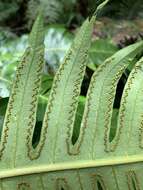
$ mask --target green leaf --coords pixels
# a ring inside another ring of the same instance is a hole
[[[38,100],[38,96],[40,88],[41,77],[44,60],[44,35],[43,20],[41,15],[39,15],[34,25],[31,33],[29,37],[29,45],[25,52],[19,65],[18,66],[12,90],[8,105],[4,122],[2,135],[1,140],[2,144],[0,148],[0,159],[6,159],[9,163],[9,167],[11,167],[21,164],[18,162],[27,157],[26,150],[27,152],[27,145],[21,141],[20,134],[23,134],[23,138],[27,136],[27,130],[31,124],[30,120],[34,121],[32,124],[33,126],[36,121],[36,113]],[[0,162],[2,168],[7,166],[6,162]],[[21,155],[21,149],[24,152]],[[7,153],[11,151],[11,154]],[[6,149],[5,147],[6,144]]]
[[[36,150],[30,149],[30,158],[35,159],[40,156],[41,150],[46,157],[45,153],[48,151],[47,161],[51,162],[50,160],[54,160],[58,158],[58,156],[64,158],[66,146],[65,145],[61,145],[62,141],[61,140],[67,133],[65,129],[64,129],[72,119],[67,120],[67,118],[73,117],[76,113],[76,109],[78,102],[78,94],[80,93],[80,89],[85,70],[86,66],[87,57],[90,45],[93,25],[95,19],[94,16],[91,20],[87,19],[82,26],[66,56],[55,77],[52,89],[50,95],[46,112],[41,133],[41,138],[38,146]],[[62,138],[59,134],[59,138],[56,138],[57,132],[62,133]],[[48,124],[48,128],[47,139],[46,137],[47,126]],[[43,147],[44,143],[46,145]],[[56,149],[58,151],[56,154]],[[58,131],[55,133],[54,131]],[[63,155],[60,154],[63,153]],[[47,141],[49,142],[44,142]]]
[[[49,75],[45,74],[42,74],[42,79],[41,84],[40,95],[48,97],[47,96],[49,95],[52,85],[53,81],[53,77]]]
[[[97,68],[92,77],[86,99],[84,111],[78,137],[73,144],[72,141],[80,94],[80,90],[86,67],[94,22],[95,16],[85,21],[79,31],[55,76],[45,112],[42,129],[39,124],[36,127],[36,115],[39,95],[44,53],[43,46],[44,41],[42,19],[40,15],[34,25],[32,32],[30,36],[29,47],[26,51],[18,68],[10,99],[8,105],[1,137],[0,158],[0,189],[24,190],[41,190],[45,189],[53,190],[57,189],[62,190],[67,190],[71,189],[78,190],[91,190],[95,189],[110,190],[124,190],[133,189],[140,190],[143,186],[143,173],[142,168],[143,156],[143,109],[143,57],[138,61],[132,71],[125,86],[119,110],[118,120],[113,106],[118,82],[123,72],[139,53],[141,53],[143,48],[143,42],[137,43],[119,51],[106,60]],[[112,128],[116,119],[117,126],[114,132]],[[38,131],[39,138],[35,139],[34,134]],[[108,0],[99,6],[98,11]],[[113,136],[110,140],[110,138],[113,131]],[[41,105],[46,104],[42,101]]]
[[[74,144],[78,138],[80,130],[80,127],[83,115],[85,103],[86,98],[84,96],[80,96],[79,98],[79,102],[78,105],[75,119],[74,124],[73,134],[72,139],[72,143]]]
[[[5,115],[8,102],[8,98],[0,98],[0,138],[1,140],[1,136],[2,128],[3,124]]]
[[[142,155],[143,142],[142,138],[143,134],[143,129],[142,131],[143,125],[143,113],[142,109],[143,103],[142,89],[143,83],[143,74],[142,76],[143,68],[143,58],[142,58],[136,63],[135,67],[132,70],[125,86],[121,102],[121,105],[119,113],[118,130],[122,129],[121,144],[124,140],[125,143],[124,148],[125,151],[125,148],[128,155],[132,155],[136,154],[138,156]]]
[[[124,152],[118,152],[116,149],[120,136],[120,131],[118,126],[115,137],[111,143],[109,139],[110,133],[114,99],[115,97],[116,89],[118,82],[124,71],[137,54],[141,53],[143,46],[143,42],[138,43],[130,46],[124,49],[119,51],[105,61],[95,72],[92,77],[89,89],[88,88],[87,101],[85,107],[83,119],[81,126],[80,137],[78,144],[81,146],[81,155],[86,159],[102,159],[106,158],[107,159],[114,156],[114,150],[119,156],[124,155]],[[87,151],[85,149],[87,141],[89,147]],[[84,138],[83,136],[84,133]],[[86,155],[85,152],[86,151]]]
[[[109,141],[111,142],[115,136],[117,127],[118,118],[119,110],[117,109],[113,109],[112,117],[111,124],[110,132]]]
[[[37,154],[40,155],[40,150],[42,150],[43,157],[47,157],[47,161],[49,163],[58,161],[59,159],[64,160],[68,159],[69,156],[66,154],[68,145],[68,147],[72,146],[71,139],[67,137],[67,133],[72,133],[72,129],[71,127],[73,124],[74,116],[76,113],[78,102],[78,96],[80,92],[81,85],[85,71],[87,60],[89,48],[91,43],[91,39],[95,17],[92,17],[91,20],[87,19],[82,26],[79,31],[71,47],[67,53],[63,62],[56,74],[51,92],[49,99],[48,106],[46,111],[41,134],[41,140],[39,144],[39,151],[37,148]],[[67,139],[67,147],[64,141],[61,139]],[[45,135],[47,129],[48,125],[48,132],[46,137]],[[43,143],[46,145],[43,147]],[[48,152],[48,155],[45,153]],[[32,156],[32,151],[31,154]],[[36,158],[36,153],[35,156]]]
[[[95,70],[96,68],[96,66],[98,66],[102,64],[107,58],[111,56],[116,52],[118,51],[118,49],[110,40],[106,39],[107,40],[102,39],[98,39],[100,40],[97,40],[93,42],[92,43],[90,50],[89,56],[92,62],[95,66],[95,69],[92,70]],[[88,66],[90,67],[90,63]]]

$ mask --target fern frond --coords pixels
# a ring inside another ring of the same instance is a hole
[[[86,66],[88,53],[90,45],[93,25],[95,20],[94,15],[91,20],[87,19],[81,28],[72,45],[65,58],[63,63],[57,73],[55,78],[48,105],[44,121],[41,142],[41,149],[45,143],[43,154],[46,154],[47,150],[49,152],[47,160],[50,162],[60,159],[64,156],[66,159],[66,146],[65,142],[61,141],[62,139],[67,137],[67,145],[69,140],[67,136],[68,131],[68,127],[74,122],[74,116],[76,113],[78,102],[78,97],[80,92],[81,82],[82,82]],[[45,135],[47,129],[47,138]],[[55,114],[55,110],[56,112],[58,114]]]
[[[37,106],[37,102],[38,94],[40,86],[41,71],[43,66],[44,48],[43,44],[44,38],[43,27],[42,22],[42,18],[43,17],[39,16],[36,21],[30,36],[29,41],[29,46],[26,50],[23,56],[22,60],[17,69],[16,77],[11,94],[10,100],[9,101],[5,119],[2,134],[1,140],[0,155],[0,160],[7,160],[6,162],[2,162],[2,168],[7,166],[7,161],[10,168],[17,164],[18,160],[27,156],[26,151],[26,147],[21,140],[20,134],[23,134],[23,139],[26,134],[28,126],[30,125],[29,118],[33,118],[32,119],[34,125],[35,119],[35,111]],[[23,150],[23,154],[21,156],[21,150]],[[8,153],[11,152],[11,154]]]
[[[85,152],[84,147],[87,146],[87,141],[89,147],[87,152],[90,158],[92,154],[92,159],[103,158],[111,155],[106,153],[111,152],[115,150],[119,140],[121,131],[121,128],[119,128],[113,143],[109,143],[109,138],[113,106],[116,90],[117,84],[120,78],[126,67],[130,64],[133,59],[142,48],[143,43],[141,41],[140,43],[130,46],[126,49],[121,50],[105,61],[94,74],[92,78],[88,92],[86,105],[85,107],[85,111],[82,124],[81,133],[81,141],[83,134],[85,139],[83,145],[83,154],[85,158]]]
[[[55,77],[53,85],[46,110],[39,142],[34,148],[32,142],[34,132],[40,82],[44,51],[43,44],[44,39],[42,19],[40,15],[35,23],[29,39],[29,47],[26,51],[18,68],[7,110],[2,133],[0,148],[0,190],[56,190],[67,190],[71,189],[76,190],[101,190],[121,190],[134,189],[139,190],[143,188],[142,156],[143,140],[142,142],[143,130],[143,113],[142,109],[143,103],[143,93],[142,89],[143,81],[143,57],[136,64],[131,73],[125,86],[121,102],[115,136],[111,141],[110,138],[113,106],[117,84],[121,76],[125,69],[143,49],[143,42],[136,43],[121,50],[105,61],[94,73],[88,90],[85,107],[80,129],[80,133],[74,145],[72,139],[81,84],[84,76],[88,53],[91,41],[92,30],[96,16],[86,20],[81,27]]]

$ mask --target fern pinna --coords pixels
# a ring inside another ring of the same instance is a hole
[[[96,190],[141,190],[143,187],[142,155],[143,145],[143,92],[142,88],[143,82],[143,57],[138,61],[130,74],[122,96],[117,126],[114,126],[115,134],[111,141],[110,139],[113,108],[117,84],[123,72],[134,59],[143,49],[143,42],[139,42],[121,50],[105,61],[93,74],[86,98],[86,102],[78,139],[73,144],[72,140],[74,125],[81,85],[83,79],[88,58],[88,52],[91,41],[92,31],[96,16],[89,18],[84,22],[75,38],[71,47],[67,53],[55,77],[44,118],[40,138],[36,146],[33,147],[32,142],[36,119],[38,96],[41,80],[41,74],[44,63],[44,37],[42,20],[42,16],[39,15],[33,27],[29,40],[29,46],[26,50],[18,67],[6,114],[1,137],[0,154],[0,190]],[[97,9],[101,9],[104,4]]]

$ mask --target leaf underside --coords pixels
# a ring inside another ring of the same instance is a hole
[[[139,42],[119,51],[109,58],[101,65],[97,68],[92,77],[88,91],[83,115],[79,131],[79,135],[73,145],[72,141],[73,133],[81,86],[85,71],[88,59],[88,52],[91,42],[92,31],[95,20],[95,16],[89,19],[84,22],[58,71],[55,77],[45,113],[38,145],[33,148],[32,142],[36,120],[37,105],[41,82],[41,76],[43,65],[44,49],[43,44],[44,38],[42,21],[42,17],[40,14],[33,27],[29,40],[29,45],[18,67],[16,76],[7,109],[1,136],[0,147],[0,190],[95,190],[139,190],[143,189],[142,153],[143,145],[143,65],[143,57],[138,61],[131,72],[124,89],[121,101],[115,134],[114,138],[110,141],[111,124],[113,112],[113,105],[118,82],[124,71],[134,59],[143,49],[143,42]]]

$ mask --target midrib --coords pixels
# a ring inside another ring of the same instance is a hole
[[[89,168],[90,170],[90,168],[112,166],[116,166],[116,164],[119,168],[119,165],[129,164],[133,164],[137,163],[139,164],[143,162],[143,155],[135,155],[133,156],[129,156],[117,157],[108,159],[104,158],[105,159],[89,160],[85,160],[68,162],[51,164],[47,165],[40,165],[29,167],[18,168],[6,170],[5,169],[0,171],[0,179],[5,178],[7,178],[17,176],[22,176],[32,174],[40,174],[55,171],[60,171],[77,170]]]

